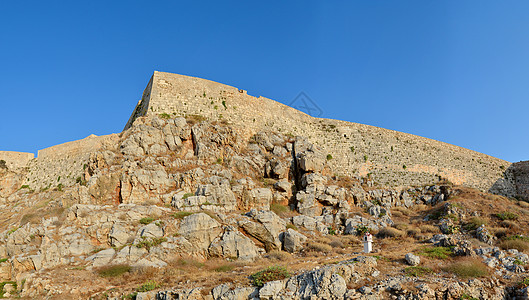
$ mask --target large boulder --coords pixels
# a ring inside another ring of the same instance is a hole
[[[233,210],[236,208],[237,202],[234,194],[231,189],[230,181],[226,178],[221,177],[217,176],[213,176],[207,179],[208,183],[203,185],[199,185],[196,193],[197,196],[204,196],[206,203],[220,206],[228,210]]]
[[[286,223],[281,218],[271,211],[261,211],[253,210],[247,215],[258,222],[254,222],[247,219],[239,221],[239,225],[250,235],[264,244],[266,251],[280,250],[282,245],[279,237],[280,233],[286,229]]]
[[[209,248],[209,254],[213,256],[229,258],[237,258],[243,260],[252,260],[258,256],[261,251],[253,242],[253,241],[238,231],[232,226],[226,226],[224,234],[220,237],[216,238],[211,244]]]
[[[411,266],[415,266],[420,264],[420,257],[411,253],[407,253],[405,256],[405,260],[407,264]]]
[[[283,249],[286,251],[291,253],[296,252],[302,249],[303,248],[303,244],[306,242],[307,238],[306,236],[294,230],[289,228],[283,235]]]
[[[178,230],[178,234],[183,237],[187,240],[199,250],[207,250],[212,241],[219,236],[222,232],[221,224],[212,218],[208,215],[204,213],[197,213],[186,217],[183,219]]]

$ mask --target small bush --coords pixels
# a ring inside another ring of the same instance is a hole
[[[385,227],[378,232],[377,236],[381,238],[396,237],[403,237],[405,234],[406,233],[396,228],[390,227]]]
[[[500,229],[496,229],[494,233],[495,236],[500,239],[506,237],[508,233],[508,230],[504,228],[498,228]]]
[[[515,239],[511,240],[505,240],[500,243],[499,247],[505,250],[514,249],[515,249],[522,252],[529,250],[529,243],[523,240]]]
[[[286,225],[287,230],[288,229],[292,229],[297,231],[298,230],[297,226],[293,225],[295,224],[289,223]]]
[[[495,214],[496,217],[504,221],[507,220],[517,220],[519,216],[511,212],[502,212],[504,213],[499,213]]]
[[[529,277],[525,277],[524,279],[520,281],[518,285],[521,289],[525,288],[529,286]]]
[[[438,259],[446,259],[452,256],[452,252],[449,247],[433,247],[429,248],[422,248],[418,254],[424,256],[431,258]]]
[[[3,298],[3,296],[5,292],[4,291],[4,287],[6,284],[10,284],[13,285],[13,286],[15,290],[16,291],[18,287],[16,282],[14,281],[4,281],[6,282],[1,282],[0,285],[0,298]]]
[[[167,241],[168,240],[164,237],[154,238],[148,238],[142,237],[142,240],[140,241],[136,244],[134,245],[138,248],[144,248],[149,251],[151,247],[154,247],[159,245],[162,243]]]
[[[173,217],[177,219],[181,219],[185,218],[185,217],[193,214],[193,212],[181,211],[174,213],[173,216]]]
[[[419,277],[433,273],[433,270],[427,267],[419,266],[410,266],[412,267],[408,267],[404,270],[407,276],[415,277]]]
[[[518,227],[518,225],[515,221],[509,220],[506,220],[502,221],[500,225],[505,228],[513,228],[513,229]]]
[[[284,279],[290,277],[290,274],[285,267],[279,266],[272,266],[251,275],[252,284],[258,287],[262,287],[266,282]]]
[[[160,285],[154,281],[152,280],[146,282],[139,287],[137,289],[138,292],[146,292],[151,291],[160,287]]]
[[[144,217],[146,218],[142,218],[139,220],[140,224],[146,225],[149,224],[154,221],[154,218],[150,217]]]
[[[56,189],[58,190],[56,191],[62,191],[63,189],[63,184],[60,183],[58,184]]]
[[[317,252],[330,252],[332,249],[333,248],[329,245],[321,243],[315,242],[310,242],[307,244],[307,248],[310,250]]]
[[[169,119],[172,117],[168,114],[166,113],[163,113],[159,114],[159,117],[163,119]]]
[[[343,242],[342,241],[338,239],[336,239],[332,240],[329,244],[332,248],[345,248],[345,246]]]
[[[234,268],[234,266],[232,265],[226,264],[215,268],[214,271],[217,272],[228,272],[233,270]]]
[[[422,225],[418,228],[424,233],[439,233],[440,231],[440,229],[436,226],[428,224],[423,224],[425,225]]]
[[[464,225],[464,228],[467,230],[474,230],[478,228],[482,225],[486,225],[487,224],[487,220],[484,219],[479,217],[472,217],[468,223]]]
[[[360,224],[356,226],[355,230],[357,235],[363,235],[368,232],[369,232],[369,228],[367,226],[363,225],[360,225]]]
[[[8,259],[6,258],[2,258],[1,260],[0,258],[0,263],[6,262]]]
[[[333,158],[334,157],[330,154],[329,154],[326,156],[327,160],[332,160]]]
[[[183,199],[185,200],[186,199],[190,197],[196,195],[193,193],[185,193],[182,198]]]
[[[287,206],[276,203],[272,203],[270,206],[270,210],[279,216],[281,216],[288,213],[290,210],[291,209]]]
[[[477,259],[470,259],[468,260],[455,262],[444,268],[445,271],[450,272],[460,277],[465,278],[469,278],[484,277],[489,275],[489,271],[487,267],[484,263]]]
[[[103,267],[98,270],[98,272],[99,276],[104,277],[116,277],[124,274],[128,272],[130,272],[131,268],[129,265],[119,264],[121,265],[116,265]]]
[[[277,251],[270,251],[266,256],[268,259],[280,261],[286,261],[291,259],[292,257],[293,256],[289,253],[284,251],[279,251],[275,250]]]
[[[411,228],[407,230],[406,234],[411,237],[415,237],[420,235],[421,234],[421,230],[417,228]]]

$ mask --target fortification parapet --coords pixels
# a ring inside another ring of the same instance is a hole
[[[75,184],[76,180],[81,177],[84,171],[84,166],[88,161],[91,153],[107,146],[111,147],[116,145],[118,138],[118,134],[110,134],[112,135],[98,136],[92,135],[80,140],[69,142],[54,146],[38,151],[38,155],[37,159],[31,161],[28,165],[28,172],[26,176],[25,183],[33,189],[39,189],[55,187],[59,185],[68,186]]]
[[[395,186],[431,184],[443,177],[455,183],[474,187],[484,191],[488,190],[512,163],[473,151],[445,143],[409,134],[361,124],[335,120],[315,118],[295,109],[264,97],[254,97],[234,87],[199,78],[155,71],[125,129],[129,128],[137,117],[147,115],[167,114],[171,116],[184,116],[197,115],[213,121],[225,120],[234,126],[245,128],[249,133],[265,130],[273,130],[288,134],[306,136],[313,143],[317,145],[333,157],[329,162],[333,171],[340,175],[351,175],[369,176],[382,185]]]
[[[34,154],[32,153],[21,152],[7,151],[0,151],[0,160],[4,160],[6,162],[6,166],[10,169],[17,169],[22,168],[27,166],[29,162],[30,161],[34,158]]]

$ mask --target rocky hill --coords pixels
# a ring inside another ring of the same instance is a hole
[[[353,153],[329,152],[331,140],[317,144],[318,139],[308,128],[325,127],[330,136],[343,134],[344,128],[365,129],[363,135],[347,135],[354,140],[373,135],[374,128],[331,120],[313,120],[299,112],[278,130],[279,117],[269,126],[246,125],[226,111],[242,110],[245,104],[234,102],[245,94],[238,91],[224,100],[208,98],[218,83],[202,91],[203,80],[194,80],[201,85],[184,85],[191,91],[217,105],[223,116],[204,114],[159,112],[152,94],[164,96],[156,89],[174,86],[174,81],[154,83],[160,73],[156,73],[123,133],[100,137],[95,136],[42,150],[37,159],[12,153],[0,153],[0,297],[34,299],[527,299],[528,293],[529,205],[522,196],[527,192],[526,167],[524,163],[512,165],[471,151],[451,146],[442,150],[437,142],[397,133],[393,150],[407,145],[407,141],[428,142],[439,155],[457,148],[460,154],[452,154],[468,162],[483,160],[472,165],[476,171],[457,184],[442,176],[429,177],[406,169],[362,176],[362,171],[347,173],[337,166],[345,161],[356,161]],[[519,198],[489,194],[472,183],[481,178],[493,179],[478,170],[504,170],[504,178],[495,185]],[[434,154],[429,161],[424,153],[409,151],[409,161],[420,161],[423,169],[435,165],[439,168],[454,169],[457,165]],[[385,147],[387,131],[380,129],[380,137],[372,136],[369,152]],[[373,253],[363,253],[362,236],[367,232],[374,234]],[[268,110],[255,110],[255,123],[271,119]],[[383,170],[383,163],[363,162],[368,170]],[[202,100],[183,100],[183,105],[201,106]],[[307,126],[302,136],[293,130]],[[395,154],[394,162],[400,164],[403,158]],[[462,172],[470,165],[460,165]],[[420,176],[421,185],[414,184]]]

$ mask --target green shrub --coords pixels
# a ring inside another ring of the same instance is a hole
[[[466,293],[463,293],[460,298],[462,300],[479,300],[479,298],[472,297],[472,296]]]
[[[481,261],[477,259],[470,259],[472,260],[458,261],[453,263],[448,266],[443,268],[444,271],[450,272],[460,277],[465,278],[469,278],[484,277],[490,275],[486,265]]]
[[[519,282],[518,286],[523,289],[524,288],[528,287],[529,285],[529,277],[525,277],[524,279]]]
[[[328,154],[326,158],[328,159],[326,160],[332,160],[333,158],[334,157],[330,154]]]
[[[272,203],[270,206],[270,210],[279,216],[283,215],[289,212],[290,210],[291,209],[287,206],[276,203]]]
[[[190,215],[195,214],[192,212],[184,211],[180,211],[173,214],[174,219],[175,218],[178,219],[182,219]]]
[[[290,277],[290,274],[285,267],[279,266],[272,266],[251,275],[252,284],[258,287],[262,287],[266,282],[284,279]]]
[[[185,200],[186,199],[190,197],[196,195],[193,193],[185,193],[182,198],[183,199]]]
[[[140,241],[136,244],[134,245],[138,248],[144,248],[148,250],[149,251],[151,247],[157,246],[164,242],[165,242],[168,240],[164,237],[159,237],[155,238],[151,237],[151,238],[142,237],[142,240]]]
[[[369,228],[365,225],[362,225],[360,224],[356,226],[355,230],[357,235],[363,235],[368,232],[369,232]]]
[[[141,218],[139,221],[141,225],[142,224],[144,225],[149,224],[154,221],[154,218],[150,217],[143,217],[145,218]]]
[[[297,226],[293,225],[295,224],[289,223],[286,225],[287,230],[288,229],[292,229],[297,231],[298,230]]]
[[[154,281],[152,280],[150,280],[146,282],[139,287],[137,289],[138,292],[146,292],[151,291],[160,287],[160,285]]]
[[[83,186],[86,186],[87,184],[86,180],[84,179],[80,176],[76,178],[76,183],[77,183]]]
[[[58,190],[56,191],[62,191],[63,187],[63,184],[60,183],[58,184],[56,189]]]
[[[168,114],[166,113],[163,113],[159,114],[159,117],[163,119],[169,119],[172,117]]]
[[[116,265],[103,267],[98,270],[98,272],[99,276],[104,277],[116,277],[124,274],[128,272],[130,272],[131,268],[129,265],[121,264],[120,265]]]
[[[502,212],[504,213],[499,213],[495,214],[495,216],[502,220],[517,220],[519,216],[511,212]]]
[[[1,260],[0,258],[0,263],[6,262],[8,259],[9,258],[2,258]]]
[[[415,277],[419,277],[433,273],[433,270],[427,267],[419,266],[410,266],[412,267],[408,267],[404,270],[407,276]]]
[[[0,285],[0,298],[4,298],[3,297],[4,292],[5,294],[4,287],[7,283],[8,284],[14,285],[13,286],[16,291],[18,287],[17,288],[17,283],[14,281],[4,281],[6,282],[1,282]]]
[[[425,248],[421,249],[418,253],[420,255],[436,259],[446,259],[452,256],[452,252],[450,248],[448,247],[432,247],[430,248]]]
[[[484,219],[479,217],[472,217],[468,223],[464,225],[464,228],[467,230],[474,230],[478,228],[482,225],[486,225],[487,224],[487,220]]]
[[[216,272],[228,272],[233,270],[235,266],[227,264],[226,265],[222,265],[218,267],[217,267],[213,270]]]

